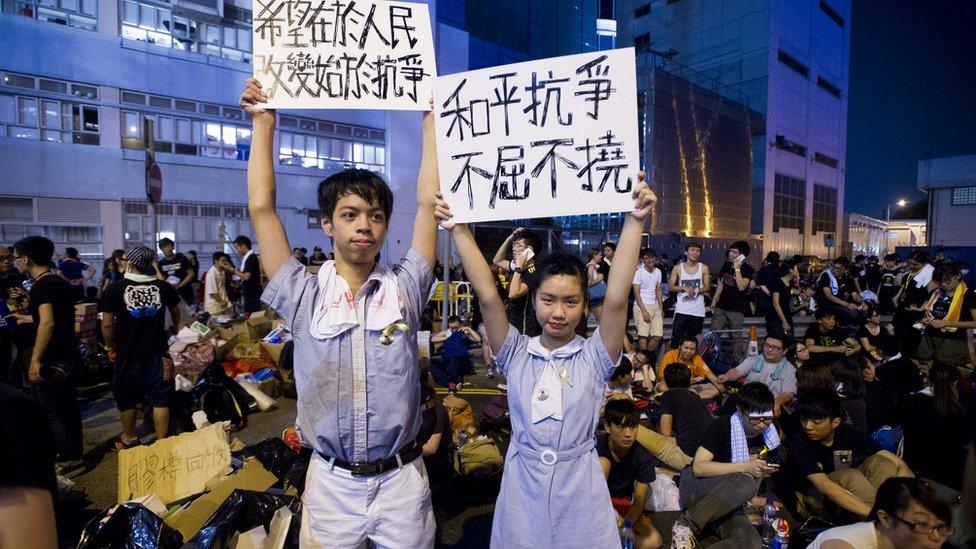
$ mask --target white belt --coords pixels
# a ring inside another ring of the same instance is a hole
[[[572,449],[558,451],[547,447],[540,450],[536,450],[520,444],[513,440],[512,443],[514,445],[516,454],[521,454],[527,458],[540,461],[543,465],[553,466],[558,462],[570,461],[588,453],[595,447],[595,443],[592,439]]]

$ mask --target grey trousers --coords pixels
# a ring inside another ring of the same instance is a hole
[[[737,473],[705,478],[696,478],[692,471],[692,466],[688,466],[682,472],[679,487],[682,504],[685,509],[679,521],[690,528],[697,537],[707,530],[713,530],[721,541],[709,547],[723,547],[749,549],[759,549],[761,545],[761,538],[756,529],[745,516],[743,506],[757,495],[761,480],[744,473]]]

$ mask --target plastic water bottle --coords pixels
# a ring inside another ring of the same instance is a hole
[[[771,549],[776,535],[776,524],[778,520],[778,512],[774,504],[774,499],[771,493],[767,497],[763,515],[762,525],[762,549]]]
[[[781,518],[775,523],[775,536],[772,542],[771,549],[788,549],[789,541],[789,525],[785,519]]]
[[[463,430],[459,433],[458,438],[458,446],[460,447],[465,445],[468,441],[468,434],[467,430]]]
[[[623,549],[634,549],[636,540],[632,529],[632,525],[630,519],[625,519],[620,533],[621,547]]]

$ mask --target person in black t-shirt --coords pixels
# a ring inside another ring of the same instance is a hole
[[[44,237],[30,236],[14,244],[15,267],[33,282],[29,296],[30,310],[36,334],[27,378],[35,385],[38,400],[45,409],[55,434],[59,459],[69,468],[82,465],[82,421],[73,374],[80,359],[74,333],[74,299],[70,284],[52,271],[53,242]]]
[[[703,436],[713,419],[705,403],[698,394],[691,390],[691,370],[683,364],[677,363],[666,366],[664,375],[669,390],[660,398],[660,434],[666,437],[673,436],[676,443],[687,460],[685,465],[690,464],[701,442]]]
[[[780,263],[773,277],[768,280],[766,284],[767,290],[770,291],[769,306],[765,311],[765,318],[767,335],[782,339],[787,336],[792,336],[794,323],[791,306],[792,298],[791,289],[799,274],[795,263],[791,260],[787,260]]]
[[[608,402],[605,407],[604,416],[607,433],[596,437],[596,448],[600,463],[607,481],[611,499],[615,508],[624,520],[630,521],[639,548],[659,548],[662,542],[661,537],[644,511],[650,483],[654,482],[656,461],[644,447],[635,443],[641,413],[631,399],[616,399]]]
[[[804,393],[797,398],[795,408],[802,430],[789,434],[787,445],[791,459],[790,471],[797,493],[801,514],[835,520],[847,513],[862,519],[867,517],[874,503],[877,489],[889,477],[914,477],[907,464],[895,455],[882,449],[871,437],[842,422],[842,408],[840,399],[836,393],[828,389],[815,389]]]
[[[530,291],[535,287],[535,268],[541,248],[541,240],[537,234],[517,227],[499,248],[493,259],[494,263],[505,270],[509,276],[507,309],[509,322],[522,334],[532,336],[541,335],[541,329],[536,318]],[[512,259],[507,261],[506,256],[510,244]]]
[[[309,261],[305,254],[305,248],[296,247],[292,249],[293,256],[297,261],[303,265],[307,266],[309,265]]]
[[[899,289],[899,279],[901,272],[898,265],[902,260],[898,254],[893,253],[885,256],[883,262],[883,267],[880,271],[880,279],[878,293],[878,307],[882,314],[887,315],[893,314],[896,305],[895,298]]]
[[[817,322],[809,327],[804,337],[804,341],[810,352],[811,357],[810,362],[815,362],[825,364],[836,361],[855,354],[861,350],[860,345],[854,338],[848,336],[846,332],[838,328],[836,324],[836,316],[833,309],[818,309],[815,314]]]
[[[862,302],[853,283],[853,279],[848,276],[850,268],[850,260],[845,257],[839,257],[834,260],[832,265],[821,273],[815,282],[816,290],[815,297],[818,311],[823,310],[830,310],[834,312],[838,323],[846,330],[853,332],[854,328],[862,323],[862,311],[868,307]]]
[[[672,547],[695,547],[697,536],[707,530],[712,530],[731,547],[760,547],[760,536],[744,514],[743,506],[756,496],[762,479],[776,472],[782,459],[782,447],[773,416],[774,396],[765,384],[753,382],[745,384],[737,395],[736,414],[719,417],[710,424],[695,455],[692,465],[683,470],[679,485],[680,495],[686,509],[672,527]]]
[[[242,292],[244,304],[244,311],[249,315],[261,310],[261,303],[260,298],[262,293],[260,264],[258,255],[253,252],[251,240],[247,236],[240,235],[234,241],[235,251],[242,257],[241,270],[236,269],[232,266],[227,270],[242,280]]]
[[[422,448],[422,455],[429,478],[431,487],[435,488],[448,480],[452,476],[453,470],[449,454],[452,438],[451,424],[447,411],[442,402],[437,400],[434,388],[423,382],[421,388],[421,408],[422,422],[417,438],[417,442]],[[426,379],[427,375],[421,378]]]
[[[194,302],[193,282],[198,274],[193,269],[191,261],[181,253],[174,253],[174,242],[168,238],[162,238],[158,243],[164,257],[158,261],[157,278],[165,281],[175,288],[183,300],[191,306]]]
[[[713,311],[711,329],[717,331],[728,329],[733,330],[733,352],[736,363],[741,362],[745,357],[745,351],[742,331],[744,324],[744,316],[750,281],[755,277],[755,270],[749,265],[743,262],[750,252],[750,245],[744,241],[739,241],[732,244],[728,252],[728,259],[719,270],[717,278],[718,282],[716,292],[713,299]]]
[[[57,500],[58,492],[55,469],[55,451],[54,438],[51,427],[41,406],[25,394],[8,385],[0,383],[0,518],[0,547],[57,547],[57,535],[53,502]]]
[[[875,363],[882,363],[899,354],[899,346],[894,334],[894,327],[890,324],[881,324],[881,314],[877,308],[871,306],[866,313],[866,323],[858,329],[855,335],[865,353]]]
[[[961,279],[961,269],[958,263],[943,262],[942,266],[936,270],[936,278],[940,285],[933,293],[928,303],[928,307],[921,321],[926,326],[915,358],[922,360],[933,360],[961,366],[969,362],[969,348],[965,334],[976,326],[976,289],[968,287]]]
[[[124,252],[123,261],[126,271],[124,278],[111,284],[104,292],[99,307],[102,317],[102,332],[108,354],[117,356],[112,386],[117,408],[120,412],[123,433],[117,445],[118,449],[130,448],[138,443],[135,431],[136,406],[145,401],[153,408],[153,419],[157,440],[164,438],[167,434],[169,421],[169,406],[174,383],[163,376],[163,357],[167,349],[167,334],[165,330],[165,314],[168,309],[175,327],[180,324],[179,296],[169,284],[147,274],[151,268],[152,252],[144,246],[137,245]]]

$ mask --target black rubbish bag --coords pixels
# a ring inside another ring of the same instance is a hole
[[[303,447],[297,459],[293,463],[291,468],[285,476],[283,488],[287,491],[290,488],[294,487],[297,491],[297,496],[301,497],[304,491],[307,473],[312,455],[312,451],[308,448]]]
[[[271,437],[259,442],[248,446],[241,450],[232,453],[233,457],[243,460],[248,457],[256,457],[262,466],[279,479],[283,479],[299,456],[284,443],[281,438]]]
[[[129,549],[175,549],[183,546],[182,534],[164,523],[163,519],[142,505],[130,502],[117,506],[114,510],[101,513],[86,524],[81,533],[78,549],[124,548]]]
[[[286,547],[297,547],[300,528],[301,500],[295,497],[244,490],[235,490],[220,506],[197,533],[183,548],[188,549],[230,549],[229,543],[236,533],[244,533],[261,524],[267,529],[277,510],[282,507],[288,507],[294,515],[291,522],[285,544]]]

